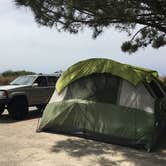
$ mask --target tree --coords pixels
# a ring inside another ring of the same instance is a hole
[[[93,38],[95,38],[103,32],[107,28],[114,27],[118,30],[127,32],[128,35],[131,36],[131,40],[124,43],[123,42],[122,49],[125,52],[133,53],[139,49],[137,48],[146,47],[150,45],[154,48],[158,48],[166,45],[166,0],[15,0],[17,6],[22,6],[29,7],[33,13],[35,17],[36,22],[42,25],[51,27],[55,26],[59,31],[68,31],[71,33],[77,33],[86,27],[92,28],[93,32]],[[134,32],[136,28],[138,30],[135,34]]]

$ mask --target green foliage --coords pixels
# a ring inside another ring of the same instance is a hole
[[[22,6],[29,7],[33,13],[38,24],[51,27],[55,26],[59,31],[67,31],[71,33],[77,33],[87,27],[93,30],[93,37],[95,38],[101,34],[104,30],[104,28],[108,28],[113,27],[118,30],[127,32],[130,37],[133,34],[132,40],[125,42],[122,46],[122,50],[132,53],[143,47],[144,48],[150,45],[154,48],[158,48],[166,45],[166,0],[101,0],[41,0],[15,0],[17,6]],[[142,25],[139,31],[135,35],[133,31],[138,24]]]
[[[137,44],[133,44],[129,41],[127,41],[123,43],[122,48],[121,46],[122,51],[132,53],[137,51],[138,49],[138,45]]]
[[[21,71],[17,71],[7,70],[9,71],[4,71],[0,76],[0,85],[6,85],[10,83],[12,81],[17,77],[23,75],[27,75],[36,74],[36,73],[28,71],[20,70]]]
[[[3,72],[2,75],[4,77],[15,77],[23,75],[25,75],[36,74],[34,72],[26,71],[25,70],[17,71],[8,70],[8,71]]]

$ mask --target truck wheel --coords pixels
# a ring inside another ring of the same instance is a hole
[[[8,108],[9,114],[12,118],[12,119],[17,120],[21,120],[25,119],[28,115],[28,105],[27,101],[25,97],[17,97],[13,99],[12,99],[11,103],[10,103]]]
[[[0,115],[4,112],[5,106],[0,106]]]

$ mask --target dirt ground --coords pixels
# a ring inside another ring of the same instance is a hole
[[[120,166],[160,166],[158,165],[165,166],[166,164],[166,133],[163,137],[160,143],[159,147],[155,153],[148,153],[142,150],[138,150],[121,146],[103,143],[90,140],[56,134],[40,133],[35,132],[37,125],[39,116],[34,109],[31,114],[29,119],[19,122],[13,121],[4,113],[0,118],[0,166]]]

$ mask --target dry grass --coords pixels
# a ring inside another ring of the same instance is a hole
[[[15,77],[14,76],[10,77],[12,76],[8,77],[6,77],[0,76],[0,85],[6,85],[10,83],[11,81],[15,79]]]
[[[5,72],[1,73],[0,78],[0,85],[6,85],[10,83],[12,81],[17,77],[25,75],[37,74],[35,73],[30,71],[20,70],[19,71],[7,70],[8,71],[3,71]]]
[[[166,87],[166,76],[164,76],[160,77],[160,78]]]

